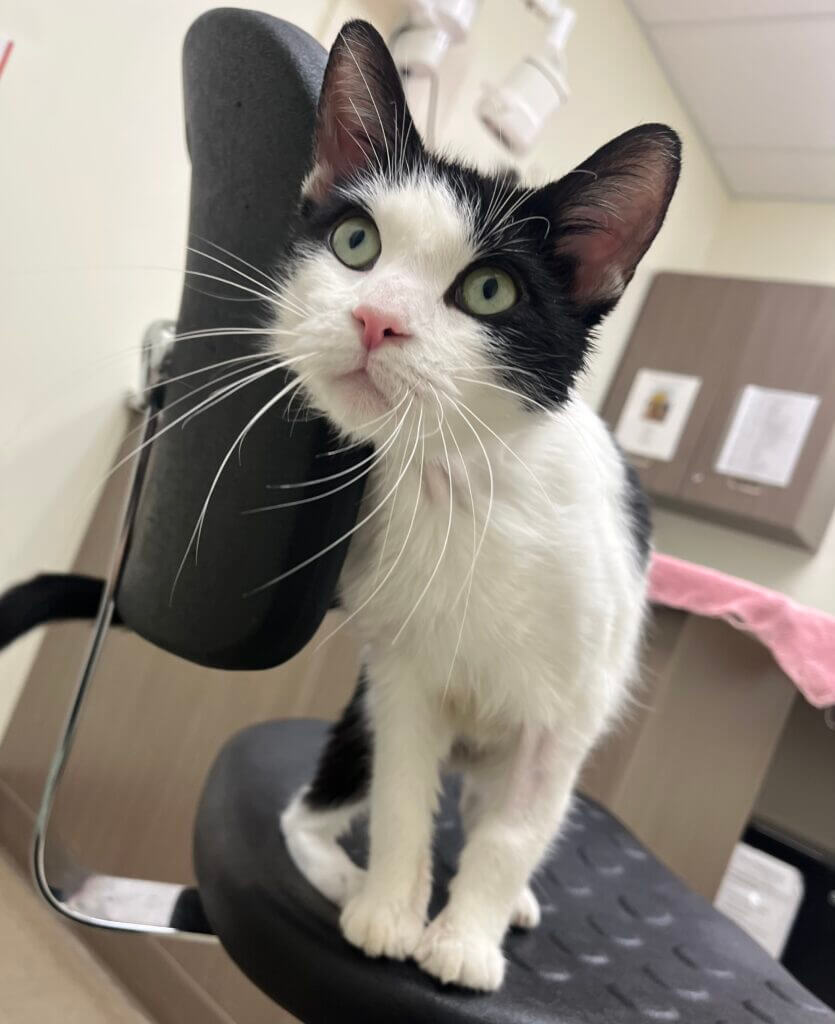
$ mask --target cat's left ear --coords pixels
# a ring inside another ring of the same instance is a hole
[[[680,139],[673,130],[661,124],[647,124],[627,132],[605,145],[572,172],[539,192],[537,201],[546,203],[558,256],[562,258],[571,296],[579,307],[587,322],[595,323],[614,306],[662,225],[679,176],[681,152]]]
[[[323,81],[317,112],[313,167],[305,186],[305,192],[314,199],[323,197],[335,181],[362,170],[378,170],[385,174],[395,173],[408,165],[410,159],[423,147],[409,112],[400,76],[386,44],[376,29],[367,22],[355,20],[344,25],[331,49]]]

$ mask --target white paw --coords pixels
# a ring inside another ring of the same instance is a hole
[[[534,928],[540,923],[541,917],[540,907],[537,899],[530,887],[526,886],[518,898],[511,919],[511,927],[528,930]]]
[[[363,889],[353,896],[346,905],[340,917],[340,923],[343,935],[348,941],[371,957],[386,957],[402,960],[413,954],[424,931],[424,919],[406,904],[380,899]]]
[[[501,950],[497,944],[474,931],[460,928],[444,919],[443,912],[426,929],[415,953],[415,959],[422,968],[445,984],[455,984],[479,991],[494,991],[500,988],[504,977],[505,963]]]

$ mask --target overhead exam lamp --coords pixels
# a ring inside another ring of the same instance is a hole
[[[527,154],[536,142],[546,121],[569,97],[565,68],[565,47],[576,20],[575,11],[558,0],[525,0],[526,5],[548,24],[544,48],[519,63],[500,86],[487,85],[478,109],[479,117],[490,132],[503,146],[518,156]],[[463,42],[469,33],[477,12],[479,0],[408,0],[404,24],[389,42],[396,65],[404,78],[425,78],[431,84],[425,130],[427,142],[432,145],[434,140],[439,74],[441,66],[451,45]]]
[[[390,48],[396,65],[403,79],[411,77],[428,79],[430,87],[429,102],[425,130],[426,141],[431,147],[434,143],[439,70],[451,44],[463,42],[467,36],[475,16],[479,0],[408,0],[406,22],[390,41]]]
[[[488,86],[478,108],[479,116],[486,127],[505,147],[518,156],[527,154],[536,142],[546,122],[570,96],[565,73],[565,46],[576,20],[575,11],[556,0],[532,0],[528,5],[550,24],[544,48],[536,54],[527,57],[515,67],[500,86]]]

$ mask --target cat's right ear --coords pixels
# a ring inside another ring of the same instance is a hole
[[[385,42],[377,31],[367,22],[355,20],[344,25],[331,49],[323,81],[317,112],[313,167],[305,183],[304,193],[315,200],[323,198],[335,182],[363,171],[377,171],[387,176],[401,172],[422,149],[422,144],[409,112],[400,76]]]
[[[593,325],[614,306],[661,226],[678,180],[681,161],[681,147],[678,135],[664,124],[646,124],[628,131],[605,145],[568,175],[541,190],[539,194],[547,203],[557,255],[563,262],[569,292],[589,325]]]

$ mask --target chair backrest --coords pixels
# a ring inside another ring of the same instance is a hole
[[[117,597],[117,609],[126,625],[155,644],[192,661],[225,669],[267,668],[288,659],[308,641],[329,607],[348,541],[285,580],[250,596],[243,596],[315,554],[350,530],[357,516],[361,481],[320,502],[246,516],[248,510],[315,492],[268,489],[270,485],[297,482],[338,472],[358,461],[357,449],[336,457],[316,458],[339,444],[325,420],[298,418],[299,404],[288,396],[255,423],[241,450],[227,461],[210,501],[196,554],[194,530],[218,469],[243,428],[289,379],[281,369],[238,390],[183,424],[165,429],[184,413],[259,365],[257,361],[234,363],[203,373],[192,373],[222,361],[263,351],[263,336],[230,334],[176,340],[164,365],[165,378],[186,378],[164,385],[161,411]],[[201,330],[250,331],[264,327],[269,313],[269,283],[261,274],[279,272],[301,182],[309,166],[316,105],[327,54],[307,33],[270,15],[221,8],[204,14],[192,25],[184,44],[184,86],[187,141],[192,164],[188,269],[177,326],[179,336]]]

